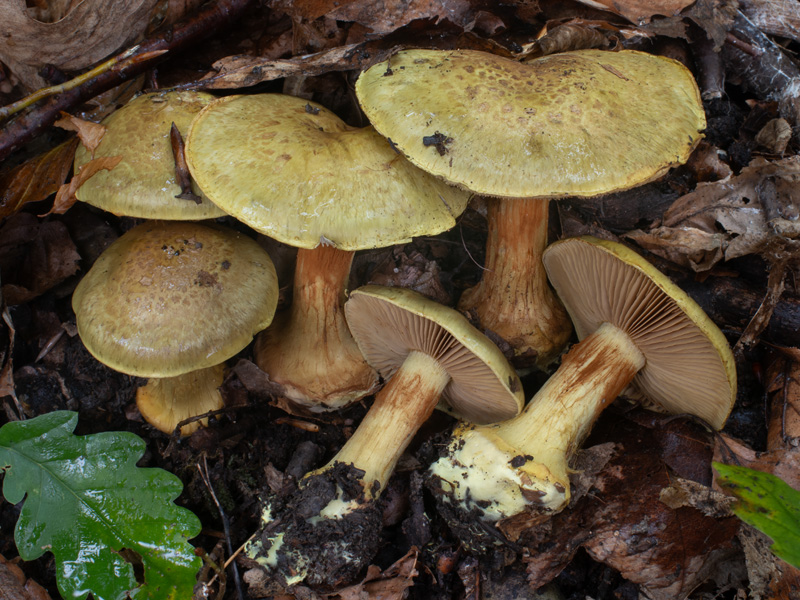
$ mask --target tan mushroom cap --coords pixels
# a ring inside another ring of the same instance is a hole
[[[331,243],[341,250],[360,250],[409,242],[413,236],[435,234],[452,228],[469,200],[467,193],[442,182],[413,166],[371,127],[353,129],[324,107],[299,98],[277,94],[224,97],[205,109],[192,123],[188,137],[186,155],[191,172],[205,193],[228,213],[262,233],[290,245],[311,249],[322,243]]]
[[[717,429],[722,428],[734,404],[737,383],[734,359],[726,339],[720,330],[691,298],[642,257],[623,245],[586,236],[562,240],[553,244],[545,251],[543,259],[550,280],[569,313],[579,338],[584,339],[606,321],[627,333],[645,357],[646,364],[634,377],[633,384],[649,399],[671,413],[689,413],[700,417]]]
[[[95,158],[122,155],[122,160],[112,171],[101,170],[85,182],[76,193],[78,199],[117,215],[155,219],[184,220],[215,218],[226,213],[209,201],[194,183],[192,191],[203,199],[201,203],[174,197],[182,192],[176,178],[175,164],[170,137],[171,124],[174,122],[184,137],[192,119],[202,108],[215,99],[211,94],[183,91],[179,92],[157,92],[141,95],[107,117],[102,123],[107,129],[95,153]],[[82,144],[76,152],[75,163],[76,170],[93,157]]]
[[[354,290],[345,304],[345,313],[351,332],[368,363],[379,372],[384,379],[389,379],[403,363],[407,355],[414,350],[423,352],[438,360],[451,378],[441,396],[459,417],[475,423],[491,423],[517,416],[524,403],[524,395],[518,376],[496,345],[469,323],[464,316],[453,309],[437,303],[409,289],[369,285]]]
[[[218,364],[231,357],[250,343],[254,334],[268,326],[276,309],[278,292],[275,269],[266,251],[249,238],[234,231],[187,222],[148,222],[131,229],[111,245],[100,257],[78,285],[73,295],[73,308],[76,314],[78,331],[86,347],[98,360],[119,371],[143,377],[170,377]]]
[[[520,62],[478,51],[405,50],[361,73],[355,87],[360,104],[376,129],[391,140],[416,166],[479,194],[502,197],[531,197],[592,196],[628,188],[656,179],[672,166],[684,163],[700,138],[706,120],[693,74],[675,60],[634,51],[606,52],[594,50],[573,51]]]

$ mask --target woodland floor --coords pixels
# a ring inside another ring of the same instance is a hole
[[[356,126],[365,125],[352,88],[360,69],[397,47],[469,47],[512,55],[562,26],[561,51],[583,46],[628,47],[676,57],[700,76],[707,71],[711,37],[723,50],[715,62],[729,77],[717,89],[703,77],[708,131],[691,161],[653,184],[595,200],[551,202],[550,240],[587,233],[628,243],[683,287],[717,323],[735,349],[739,381],[737,404],[723,432],[714,435],[689,418],[657,416],[622,399],[601,417],[585,447],[614,442],[603,464],[585,468],[586,494],[554,523],[545,543],[534,549],[474,557],[459,547],[420,480],[452,418],[437,412],[412,442],[382,500],[384,529],[373,580],[338,590],[296,590],[295,597],[459,599],[523,598],[551,579],[563,599],[710,598],[800,598],[799,572],[771,556],[762,540],[727,511],[712,480],[711,459],[773,471],[797,488],[800,391],[800,246],[797,138],[798,98],[783,90],[800,79],[797,69],[800,11],[795,2],[775,3],[787,10],[782,31],[756,2],[740,5],[769,37],[746,40],[734,4],[722,2],[653,2],[646,13],[635,3],[615,2],[616,10],[601,11],[576,2],[383,2],[381,11],[361,0],[342,2],[250,2],[232,28],[209,27],[208,41],[163,55],[162,62],[103,97],[76,100],[65,111],[96,121],[138,90],[196,83],[222,59],[228,75],[204,86],[220,93],[282,92],[315,100]],[[148,443],[140,466],[158,466],[177,475],[186,487],[177,502],[199,515],[204,532],[192,542],[220,563],[258,528],[261,496],[279,484],[290,464],[312,468],[328,460],[358,425],[371,400],[323,417],[302,412],[274,394],[253,362],[252,345],[233,358],[223,387],[226,409],[187,439],[166,436],[142,421],[133,394],[142,381],[116,372],[97,362],[80,343],[70,302],[72,290],[103,249],[138,221],[113,216],[78,202],[62,214],[49,214],[54,188],[34,198],[25,196],[9,172],[74,135],[50,126],[23,137],[4,123],[0,147],[8,149],[0,178],[0,273],[6,320],[0,323],[0,397],[6,392],[0,424],[18,419],[17,405],[27,418],[61,409],[79,411],[78,434],[130,430]],[[450,232],[402,246],[358,253],[353,266],[350,289],[370,282],[412,287],[449,306],[480,278],[487,224],[477,199]],[[254,233],[230,217],[219,221],[257,238],[272,252],[282,285],[281,306],[288,305],[294,252]],[[248,598],[241,576],[248,566],[241,560],[236,574],[231,567],[210,586],[210,598]],[[0,65],[0,104],[6,105],[36,88],[9,65]],[[12,532],[21,508],[0,500],[0,555],[11,561],[17,554]],[[52,555],[18,565],[57,599]],[[743,77],[737,46],[765,72]],[[757,44],[770,42],[786,61],[768,64]],[[528,399],[548,375],[533,373],[522,378]],[[762,133],[767,124],[779,119],[790,128],[789,137]],[[170,16],[178,24],[192,21],[188,5]],[[755,224],[742,224],[745,208],[760,215]],[[679,490],[682,500],[664,501],[663,489]],[[784,85],[759,85],[777,72]],[[210,582],[215,570],[205,567],[199,581]],[[168,41],[162,29],[141,34]],[[790,228],[777,230],[774,218],[786,220]]]

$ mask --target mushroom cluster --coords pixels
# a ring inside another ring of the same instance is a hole
[[[389,382],[376,394],[374,402],[353,435],[327,465],[306,475],[299,483],[299,491],[282,507],[268,506],[262,528],[246,552],[268,570],[270,578],[282,588],[304,581],[311,584],[332,586],[355,577],[374,555],[380,542],[381,509],[376,502],[406,447],[440,401],[452,412],[469,422],[490,423],[507,419],[519,413],[523,403],[522,386],[513,368],[494,344],[467,322],[461,314],[408,289],[367,286],[354,290],[344,306],[351,332],[368,362]]]
[[[507,341],[515,352],[514,365],[545,367],[559,355],[571,333],[568,316],[548,286],[540,257],[547,243],[548,199],[568,196],[593,197],[637,186],[662,176],[670,167],[684,163],[700,139],[706,120],[693,74],[676,60],[635,51],[608,52],[593,50],[566,52],[521,62],[478,51],[405,50],[361,73],[355,87],[360,104],[377,130],[389,138],[411,162],[441,179],[490,198],[485,268],[479,285],[463,292],[458,309],[470,314],[481,326]]]
[[[600,414],[630,383],[654,406],[671,413],[695,415],[717,430],[722,428],[736,398],[736,376],[733,356],[723,334],[689,296],[640,256],[621,244],[589,237],[560,240],[544,252],[544,264],[551,281],[572,318],[580,341],[564,356],[559,367],[516,418],[486,427],[463,424],[456,428],[443,456],[431,466],[429,482],[450,525],[466,545],[476,549],[504,539],[494,525],[499,521],[524,513],[545,517],[563,509],[570,500],[569,462]]]
[[[193,122],[187,139],[186,156],[191,173],[214,203],[252,228],[283,243],[298,247],[291,310],[277,316],[274,324],[257,339],[256,362],[272,381],[282,385],[285,396],[316,411],[338,409],[376,390],[379,383],[376,373],[364,360],[348,330],[342,309],[354,251],[409,242],[413,236],[432,235],[450,229],[467,204],[469,195],[420,170],[396,152],[372,127],[352,128],[326,108],[299,98],[277,94],[224,97],[203,110]]]

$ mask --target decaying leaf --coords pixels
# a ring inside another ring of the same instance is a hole
[[[794,156],[773,162],[758,157],[738,175],[716,182],[699,184],[695,190],[681,197],[664,213],[662,225],[647,232],[635,230],[624,235],[656,254],[697,271],[707,271],[722,259],[726,260],[767,250],[769,241],[776,236],[792,241],[800,232],[800,157]]]
[[[405,590],[414,584],[414,578],[419,574],[416,568],[419,550],[413,546],[407,554],[395,562],[383,572],[377,567],[373,565],[369,567],[365,579],[360,583],[343,589],[326,597],[335,600],[362,600],[366,598],[373,600],[403,600],[406,595]]]
[[[56,193],[67,177],[71,168],[78,140],[74,139],[59,145],[45,153],[30,159],[0,176],[0,220],[4,219],[17,211],[28,202],[35,202],[43,200],[52,194]]]
[[[770,412],[768,423],[767,447],[771,449],[790,448],[800,448],[800,349],[777,347],[774,359],[769,364],[765,372],[765,388],[770,397]]]
[[[351,2],[329,13],[328,16],[337,20],[358,23],[368,29],[374,34],[388,34],[418,19],[430,19],[434,22],[445,19],[460,27],[469,30],[469,25],[475,21],[475,12],[468,0],[450,0],[446,3],[439,0],[380,0],[376,2]]]
[[[62,118],[56,121],[54,125],[70,131],[75,131],[83,144],[89,151],[93,155],[102,138],[106,131],[106,127],[98,123],[84,120],[62,111]]]
[[[0,61],[6,64],[27,89],[32,90],[43,87],[48,83],[38,74],[43,65],[52,65],[64,71],[76,71],[97,62],[139,37],[147,28],[152,10],[158,0],[132,0],[128,2],[108,2],[104,0],[85,0],[72,4],[72,9],[55,23],[44,23],[31,17],[23,0],[13,0],[0,3],[0,37],[5,41],[0,47]]]
[[[31,579],[27,579],[22,570],[14,563],[7,560],[0,554],[0,600],[50,600],[50,596],[43,587]]]
[[[77,200],[76,195],[77,190],[83,183],[100,170],[110,170],[117,166],[122,159],[121,155],[109,157],[99,157],[91,160],[83,165],[73,176],[69,183],[61,185],[56,195],[53,206],[47,214],[63,214],[72,207]]]
[[[385,286],[410,288],[445,305],[450,305],[452,300],[442,285],[440,278],[440,269],[436,261],[428,261],[419,251],[411,250],[408,255],[402,247],[395,247],[392,252],[385,255],[384,259],[369,276],[367,283]]]
[[[0,272],[2,272],[2,292],[6,302],[10,305],[19,304],[33,299],[77,272],[81,258],[64,224],[57,221],[48,221],[40,223],[36,217],[27,213],[19,213],[9,218],[0,228]]]
[[[591,7],[609,11],[623,16],[633,23],[647,23],[654,15],[662,15],[669,16],[674,15],[693,4],[695,0],[655,0],[651,1],[643,0],[578,0],[584,4]]]
[[[679,504],[673,509],[661,500],[662,490],[673,485],[676,477],[665,461],[673,442],[663,435],[665,429],[671,429],[675,437],[701,438],[705,435],[684,421],[671,421],[655,416],[650,427],[643,427],[626,420],[601,433],[601,438],[612,435],[621,449],[595,479],[593,490],[573,507],[555,516],[550,523],[548,534],[538,538],[526,559],[530,581],[549,582],[564,566],[581,546],[596,560],[616,569],[627,579],[642,586],[645,597],[662,600],[684,597],[704,580],[716,578],[721,565],[736,552],[734,538],[739,525],[735,517],[714,518],[688,505]],[[699,446],[694,450],[685,450],[680,460],[687,465],[679,468],[709,468],[708,452]]]

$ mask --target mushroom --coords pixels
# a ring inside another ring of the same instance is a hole
[[[101,362],[120,372],[149,379],[148,384],[137,391],[137,404],[144,418],[162,432],[171,433],[181,420],[223,407],[222,397],[218,389],[222,382],[223,362],[247,346],[257,332],[269,325],[276,309],[278,292],[276,272],[269,256],[254,240],[230,230],[187,222],[147,222],[128,231],[105,250],[75,289],[72,301],[80,337],[91,354]],[[186,436],[199,426],[198,421],[182,426],[181,433]]]
[[[171,142],[170,133],[173,122],[181,133],[185,133],[193,117],[216,97],[206,93],[182,91],[178,92],[154,92],[138,96],[103,120],[106,130],[94,153],[94,157],[121,156],[122,160],[113,170],[101,170],[83,183],[76,193],[78,199],[120,216],[170,220],[197,220],[224,216],[224,212],[208,200],[193,182],[192,188],[199,202],[175,197],[182,193],[176,174],[176,165]],[[77,150],[74,163],[76,171],[93,157],[82,144]]]
[[[560,352],[571,334],[568,316],[548,286],[541,264],[541,254],[547,242],[548,199],[568,196],[593,197],[637,186],[662,176],[670,167],[684,163],[701,137],[706,122],[698,90],[691,73],[675,60],[634,51],[607,52],[588,50],[561,53],[521,62],[477,51],[406,50],[364,71],[356,82],[356,94],[371,123],[416,165],[428,172],[481,195],[490,196],[485,267],[480,284],[463,292],[458,307],[486,329],[494,332],[514,347],[514,365],[546,367]]]
[[[256,364],[283,388],[285,396],[314,410],[328,410],[342,407],[376,390],[378,378],[364,360],[349,332],[342,309],[354,251],[410,242],[413,236],[434,234],[451,228],[468,203],[468,194],[436,179],[403,159],[373,128],[353,128],[321,106],[299,98],[276,94],[224,97],[202,111],[190,126],[186,154],[190,170],[202,189],[219,206],[254,229],[281,242],[298,247],[291,309],[277,316],[274,324],[257,338]]]
[[[300,482],[300,490],[284,509],[273,514],[271,505],[264,520],[265,525],[247,551],[286,587],[305,579],[308,583],[332,585],[355,576],[377,550],[381,521],[380,510],[375,502],[391,475],[401,454],[440,401],[462,418],[479,423],[495,422],[518,414],[524,397],[518,376],[497,347],[457,312],[407,289],[366,286],[353,291],[344,308],[353,335],[367,360],[389,382],[375,397],[375,401],[353,435],[327,465],[305,476]]]
[[[562,510],[570,500],[569,463],[601,412],[630,384],[652,404],[669,413],[696,415],[715,429],[722,428],[736,397],[736,376],[733,356],[722,333],[689,296],[635,252],[620,244],[588,237],[557,241],[545,251],[543,259],[549,277],[571,317],[580,340],[563,358],[560,366],[515,419],[489,426],[458,425],[442,457],[430,467],[429,482],[447,519],[466,543],[477,548],[500,538],[495,522],[526,512],[543,517]]]

